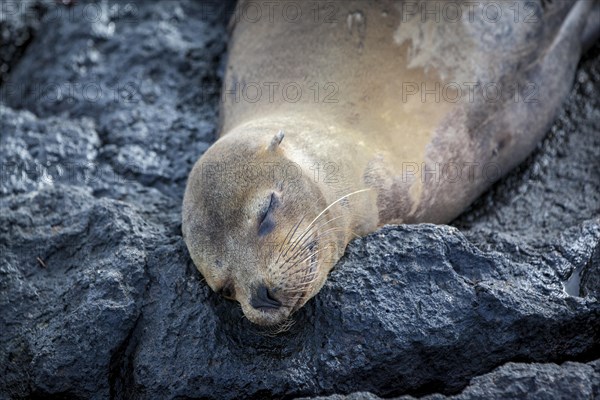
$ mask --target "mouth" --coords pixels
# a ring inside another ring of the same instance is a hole
[[[244,312],[244,313],[249,321],[257,325],[267,327],[276,327],[284,323],[297,311],[302,307],[308,294],[308,290],[304,290],[299,295],[295,296],[295,301],[292,303],[285,303],[279,307],[262,307],[256,308],[252,307],[250,313]]]
[[[276,326],[280,324],[286,320],[290,316],[293,311],[288,307],[283,306],[277,309],[269,308],[256,309],[250,314],[245,314],[249,321],[256,325],[261,326],[267,327]]]

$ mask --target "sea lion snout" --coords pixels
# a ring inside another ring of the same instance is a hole
[[[279,309],[282,305],[281,301],[280,301],[274,296],[273,291],[263,284],[260,284],[254,291],[250,300],[250,305],[254,308],[258,310],[267,312]]]

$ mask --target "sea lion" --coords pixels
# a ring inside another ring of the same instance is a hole
[[[193,261],[213,290],[239,302],[248,320],[261,326],[282,324],[319,291],[352,237],[368,234],[384,224],[431,222],[444,224],[454,218],[495,181],[523,160],[546,132],[570,88],[581,52],[590,10],[598,5],[590,1],[466,2],[344,1],[334,2],[240,2],[232,18],[232,34],[223,89],[220,138],[198,159],[189,176],[183,203],[183,235]]]

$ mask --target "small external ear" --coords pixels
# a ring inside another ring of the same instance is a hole
[[[275,151],[284,138],[284,134],[283,130],[280,130],[272,139],[267,149],[270,151]]]

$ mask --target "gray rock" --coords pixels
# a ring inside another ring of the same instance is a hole
[[[367,392],[357,392],[347,395],[339,395],[339,394],[323,397],[301,398],[296,399],[298,400],[305,400],[309,399],[320,400],[381,400],[381,398],[371,393]],[[408,398],[411,399],[411,397]]]
[[[0,304],[2,333],[0,337],[0,388],[2,395],[16,397],[57,394],[89,398],[108,398],[110,389],[107,375],[111,366],[111,358],[127,338],[140,315],[143,295],[148,279],[145,270],[147,255],[144,249],[143,220],[128,204],[114,200],[93,198],[89,189],[60,184],[51,187],[1,199],[0,206],[3,211],[0,220]]]
[[[492,188],[450,226],[418,225],[386,228],[352,243],[320,294],[300,310],[290,331],[276,335],[247,323],[238,307],[212,293],[193,266],[181,237],[180,208],[187,173],[198,156],[210,145],[217,128],[220,76],[226,45],[226,15],[233,3],[191,1],[123,2],[80,2],[66,14],[46,12],[33,32],[38,34],[13,53],[9,77],[0,88],[0,398],[250,398],[311,396],[358,392],[353,399],[409,395],[517,396],[521,390],[567,398],[597,394],[598,363],[578,364],[600,358],[599,246],[600,238],[600,45],[596,46],[581,64],[572,93],[547,138],[524,164]],[[19,16],[9,17],[8,23],[17,26]]]
[[[459,395],[449,397],[453,399],[461,400],[476,399],[500,399],[513,398],[537,400],[553,400],[558,398],[567,399],[591,399],[600,397],[600,360],[586,364],[567,362],[561,365],[551,364],[535,364],[509,363],[488,374],[473,379],[468,387]],[[433,400],[445,398],[444,396],[427,396],[426,400]]]
[[[483,253],[465,239],[457,229],[446,226],[421,225],[385,228],[370,236],[354,241],[319,295],[299,312],[296,325],[288,332],[275,338],[262,335],[243,318],[240,310],[210,294],[201,294],[195,285],[185,285],[185,272],[179,269],[180,278],[165,282],[167,287],[151,287],[151,296],[165,300],[148,309],[147,331],[142,333],[133,362],[138,368],[130,379],[135,392],[150,388],[161,396],[233,398],[264,394],[270,396],[298,396],[314,393],[347,393],[361,389],[387,396],[409,392],[456,391],[466,385],[471,377],[515,358],[542,361],[583,357],[597,348],[600,305],[594,298],[577,298],[565,294],[560,279],[551,269],[525,263],[515,263],[500,253]],[[192,298],[205,298],[215,309],[186,306]],[[156,367],[171,364],[168,371],[157,372]],[[184,286],[182,295],[176,290]]]
[[[182,197],[186,176],[196,159],[214,138],[220,84],[217,75],[219,64],[225,49],[225,28],[222,15],[228,3],[186,1],[182,2],[162,1],[155,4],[128,2],[123,3],[83,2],[65,11],[45,14],[40,28],[44,33],[29,45],[26,53],[2,87],[5,104],[17,109],[25,108],[40,117],[90,118],[95,121],[102,146],[98,157],[106,161],[115,169],[149,186],[159,188],[176,197]]]
[[[582,273],[580,288],[580,296],[592,296],[600,300],[600,242],[595,248],[592,256],[586,266],[579,271],[574,272],[574,278],[578,272]]]
[[[553,364],[544,364],[508,363],[487,374],[473,378],[468,386],[460,394],[449,396],[437,394],[421,397],[422,400],[441,400],[510,399],[553,400],[558,398],[576,400],[592,399],[600,396],[600,360],[586,364],[573,362],[567,362],[561,365]],[[346,396],[340,395],[312,398],[322,400],[377,400],[382,399],[372,393],[364,392],[358,392]],[[408,396],[402,396],[395,400],[412,400],[416,397]]]
[[[93,180],[98,172],[96,160],[101,144],[94,123],[90,119],[76,120],[69,120],[53,117],[39,121],[32,113],[25,111],[17,112],[0,104],[0,125],[5,134],[0,138],[0,157],[2,161],[1,169],[0,191],[1,195],[21,194],[52,187],[60,183],[77,186],[85,186]]]
[[[42,17],[49,9],[53,7],[52,2],[47,0],[30,0],[12,1],[4,0],[0,5],[0,85],[6,80],[12,67],[19,59],[37,32]]]

